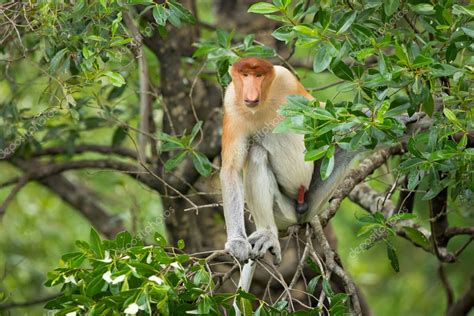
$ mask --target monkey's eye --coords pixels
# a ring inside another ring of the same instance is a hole
[[[261,75],[263,74],[256,74],[256,78],[257,76],[258,78],[263,76]]]
[[[248,74],[246,73],[243,74],[244,77],[248,77]]]

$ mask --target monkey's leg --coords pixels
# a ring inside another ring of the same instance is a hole
[[[275,264],[281,263],[281,254],[280,245],[278,239],[278,231],[273,212],[273,208],[275,199],[275,195],[279,190],[276,179],[271,169],[269,164],[267,151],[261,145],[254,145],[249,152],[247,169],[245,175],[245,192],[246,200],[256,226],[257,230],[249,236],[248,240],[252,246],[251,256],[253,259],[263,257],[268,249],[275,257]]]

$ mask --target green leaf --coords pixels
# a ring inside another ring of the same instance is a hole
[[[50,74],[53,74],[58,68],[62,63],[64,59],[64,57],[67,51],[67,48],[64,48],[57,52],[50,62],[49,70],[48,70]]]
[[[453,62],[456,58],[457,56],[458,50],[455,44],[456,43],[452,43],[447,47],[446,52],[446,61],[449,63]]]
[[[183,151],[181,152],[170,159],[166,161],[165,165],[164,166],[166,172],[170,172],[171,171],[179,164],[183,161],[187,154],[187,151]]]
[[[329,147],[329,145],[325,145],[319,148],[310,150],[306,152],[304,157],[305,161],[312,161],[317,160],[321,158],[326,155],[326,153]]]
[[[97,231],[93,228],[91,228],[90,233],[90,239],[89,241],[91,248],[94,252],[98,258],[102,259],[104,254],[102,241]]]
[[[132,237],[130,233],[127,231],[122,231],[116,235],[116,242],[118,247],[125,247],[132,241]]]
[[[274,31],[273,30],[272,36],[278,40],[287,42],[292,38],[294,34],[293,32],[293,28],[290,26],[285,25],[278,28]]]
[[[374,230],[375,229],[380,229],[378,230],[384,229],[385,231],[385,226],[384,226],[379,223],[368,223],[370,224],[363,225],[359,230],[356,235],[358,237],[360,237]]]
[[[159,136],[159,139],[164,142],[161,148],[162,151],[170,151],[164,149],[165,145],[167,145],[166,148],[171,147],[172,149],[176,149],[180,148],[184,149],[185,148],[185,144],[184,146],[183,141],[174,136],[169,135],[163,132],[161,132]]]
[[[461,27],[461,28],[464,32],[464,33],[470,37],[474,38],[474,21],[473,21],[471,22],[470,22]]]
[[[335,48],[330,43],[326,42],[322,42],[320,49],[316,52],[313,63],[313,69],[315,73],[319,73],[325,70],[330,64],[335,52]]]
[[[273,4],[264,2],[259,2],[250,6],[250,7],[248,10],[248,12],[252,13],[265,14],[271,13],[279,11],[279,8]]]
[[[93,54],[85,45],[82,49],[82,54],[85,59],[89,59],[92,55]]]
[[[157,4],[156,4],[153,9],[152,13],[155,20],[158,25],[165,26],[167,20],[170,15],[170,13],[163,5]]]
[[[474,5],[464,6],[460,6],[462,5],[455,4],[452,8],[452,13],[456,15],[467,15],[471,17],[474,17]]]
[[[430,116],[432,116],[434,111],[434,100],[432,95],[428,87],[425,86],[423,93],[424,94],[424,98],[422,106],[423,106],[423,111]]]
[[[274,4],[281,9],[285,9],[291,4],[291,0],[272,0],[273,4]]]
[[[364,143],[368,140],[368,136],[365,130],[359,130],[352,138],[350,142],[350,147],[354,150],[358,149],[360,143]]]
[[[178,248],[182,250],[183,249],[185,248],[185,244],[184,240],[180,239],[177,244]]]
[[[90,298],[92,297],[101,291],[105,284],[105,280],[102,279],[102,274],[98,274],[100,275],[96,275],[86,286],[86,288],[85,292],[86,296]]]
[[[229,59],[225,58],[226,59],[219,59],[216,64],[217,64],[217,70],[218,80],[219,84],[223,87],[225,87],[230,83],[231,79],[231,78],[229,74],[229,68],[230,64]]]
[[[293,30],[299,33],[304,34],[309,36],[313,36],[317,35],[318,30],[315,28],[301,24],[296,26],[295,27],[294,25]]]
[[[417,217],[417,215],[412,213],[399,213],[392,216],[387,219],[387,223],[399,221],[404,220],[416,219]]]
[[[196,169],[201,175],[206,177],[210,175],[212,170],[212,166],[209,160],[204,154],[197,152],[192,151],[192,158],[193,164]]]
[[[128,134],[128,130],[126,128],[119,126],[114,132],[113,136],[112,137],[112,147],[119,147],[124,141]]]
[[[195,18],[189,10],[185,8],[182,4],[177,1],[173,0],[168,0],[167,2],[173,14],[177,16],[181,22],[182,21],[192,24],[195,24],[196,20]]]
[[[157,241],[158,245],[162,247],[165,247],[167,243],[167,242],[166,238],[157,232],[155,232],[154,235],[154,240]]]
[[[202,121],[198,121],[193,127],[190,137],[189,143],[191,144],[197,135],[200,130],[201,130],[203,123]]]
[[[288,301],[284,300],[282,301],[280,301],[273,305],[277,310],[282,311],[285,309],[288,304]]]
[[[421,3],[414,5],[408,4],[411,9],[412,10],[417,13],[423,15],[430,15],[435,13],[435,11],[433,5],[425,3]]]
[[[323,160],[321,164],[320,171],[321,179],[324,180],[328,179],[330,175],[331,175],[334,168],[334,162],[335,160],[333,155],[332,157],[328,158],[329,157],[324,157]]]
[[[309,283],[308,282],[307,291],[309,294],[313,294],[315,293],[318,282],[321,277],[321,275],[318,275],[311,279]]]
[[[397,42],[395,42],[395,54],[399,60],[402,64],[406,65],[409,63],[409,59],[410,60],[407,52],[405,46],[397,44],[399,43]]]
[[[365,216],[361,216],[356,218],[359,222],[366,223],[375,223],[375,219],[373,215],[363,215]]]
[[[428,248],[430,247],[430,243],[429,241],[424,234],[423,234],[418,230],[414,228],[406,226],[401,227],[405,232],[409,239],[413,241],[415,243],[423,247],[424,248]]]
[[[408,175],[408,181],[407,188],[410,190],[414,190],[419,183],[421,182],[422,178],[422,172],[416,169],[414,169],[410,171]]]
[[[420,158],[412,158],[400,163],[400,168],[404,170],[407,170],[413,168],[422,164],[426,161]]]
[[[454,112],[449,109],[445,107],[443,110],[444,115],[448,118],[448,120],[452,122],[453,123],[458,126],[462,126],[460,121],[458,119],[454,113]]]
[[[347,12],[341,19],[336,35],[340,34],[344,32],[351,26],[355,19],[357,15],[357,11],[353,11],[351,12]]]
[[[414,138],[410,138],[408,142],[408,149],[410,153],[419,158],[423,158],[423,157],[420,151],[416,148],[416,144]]]
[[[435,61],[431,58],[423,55],[418,55],[413,62],[412,66],[416,68],[420,68],[420,67],[432,64]]]
[[[335,294],[334,293],[331,287],[328,279],[324,278],[323,277],[322,286],[323,290],[325,294],[329,297],[331,297]]]
[[[245,50],[245,52],[243,55],[243,57],[251,56],[254,57],[269,58],[275,56],[275,52],[273,48],[265,46],[252,46]]]
[[[113,86],[120,87],[125,84],[125,81],[121,74],[114,72],[109,71],[104,73],[104,75],[109,79]]]
[[[398,9],[399,8],[400,2],[399,0],[386,0],[388,1],[384,1],[384,11],[387,16],[390,16],[394,14]]]
[[[305,113],[309,116],[318,120],[325,121],[331,121],[335,120],[335,117],[328,111],[322,108],[316,107],[318,108],[314,108],[310,110],[312,111]]]
[[[354,76],[350,68],[342,61],[338,61],[338,62],[332,65],[331,68],[331,69],[335,75],[344,80],[346,80],[350,81],[354,80]]]
[[[399,263],[396,251],[394,247],[388,242],[386,242],[387,250],[387,255],[390,261],[391,265],[395,272],[399,272]]]
[[[224,48],[229,48],[231,43],[231,38],[232,38],[231,34],[226,31],[222,29],[217,29],[216,34],[217,38],[217,42],[219,45],[220,46]]]

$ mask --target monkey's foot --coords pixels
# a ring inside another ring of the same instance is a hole
[[[237,237],[238,238],[233,238],[227,241],[225,245],[225,250],[229,252],[229,254],[236,258],[239,262],[247,262],[250,257],[251,250],[251,246],[249,242],[245,238]]]
[[[280,264],[282,259],[281,254],[280,244],[278,238],[272,231],[268,230],[257,230],[249,236],[248,240],[252,246],[251,255],[250,255],[252,259],[263,258],[267,250],[274,256],[274,264]]]

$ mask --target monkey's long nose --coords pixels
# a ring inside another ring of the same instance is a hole
[[[254,107],[258,105],[260,101],[259,100],[258,98],[253,100],[247,99],[245,99],[244,102],[246,106],[250,107]]]

